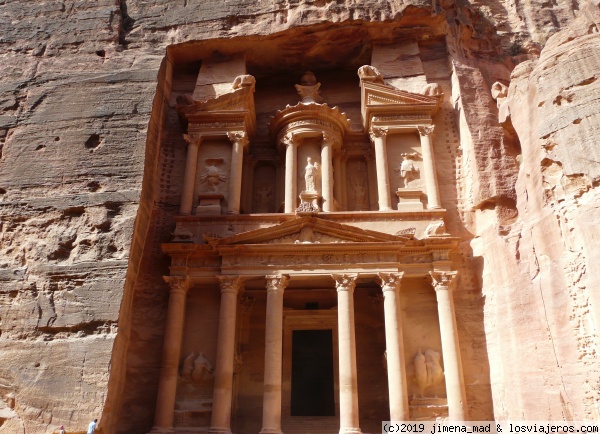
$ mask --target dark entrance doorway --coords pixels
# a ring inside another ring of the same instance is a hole
[[[333,349],[332,330],[293,330],[292,335],[292,371],[291,416],[335,416],[334,388]]]

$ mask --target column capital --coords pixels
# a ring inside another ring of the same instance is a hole
[[[183,134],[183,139],[187,142],[189,146],[199,146],[203,140],[203,136],[201,134],[195,133],[191,133],[193,134]]]
[[[298,138],[292,133],[288,133],[282,136],[281,135],[280,142],[283,143],[286,147],[289,146],[297,146],[298,142]]]
[[[231,131],[226,133],[229,140],[233,143],[238,143],[242,146],[246,146],[249,143],[248,136],[245,131]]]
[[[385,137],[388,133],[388,127],[372,127],[369,132],[369,134],[371,138],[371,140],[374,140],[374,138],[381,138],[381,137],[385,138]]]
[[[276,274],[278,275],[267,275],[265,276],[267,284],[267,291],[272,292],[283,292],[287,286],[289,279],[289,275]]]
[[[421,137],[422,136],[428,136],[432,134],[434,130],[435,126],[433,125],[429,125],[425,126],[418,126],[417,129]]]
[[[237,293],[242,286],[242,279],[238,276],[232,276],[220,275],[216,276],[219,282],[221,293],[233,293],[237,294]]]
[[[332,278],[334,279],[336,287],[337,292],[348,291],[352,292],[354,290],[357,276],[357,274],[332,274]]]
[[[429,274],[431,279],[431,283],[433,287],[436,292],[441,291],[447,290],[451,291],[455,288],[457,281],[456,276],[457,278],[458,272],[456,271],[447,272],[445,271],[430,271]]]
[[[404,272],[392,273],[381,273],[381,271],[378,275],[380,282],[381,287],[383,292],[391,291],[395,291],[400,288],[402,277],[403,279]]]
[[[170,293],[174,293],[181,292],[185,294],[189,288],[190,284],[188,277],[172,276],[166,276],[162,278],[168,283],[170,289]]]
[[[323,137],[323,141],[324,145],[326,143],[333,145],[335,143],[336,135],[330,132],[323,131],[322,135]]]

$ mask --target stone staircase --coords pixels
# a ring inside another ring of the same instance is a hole
[[[339,433],[339,419],[336,417],[319,417],[313,416],[311,417],[291,417],[287,418],[282,421],[282,431],[286,434],[335,434]]]

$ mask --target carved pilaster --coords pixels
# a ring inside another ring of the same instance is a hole
[[[244,147],[249,143],[247,134],[243,131],[233,131],[227,133],[227,136],[232,143],[232,150],[230,174],[228,205],[228,214],[239,214],[242,184],[242,177],[243,161]]]
[[[296,209],[297,186],[297,140],[293,134],[286,134],[281,139],[281,141],[286,147],[285,176],[285,202],[284,209],[285,213],[291,213]]]
[[[375,127],[370,130],[370,136],[374,146],[375,152],[377,178],[379,209],[381,211],[387,211],[391,210],[391,205],[390,188],[388,168],[386,144],[386,139],[388,132],[387,127]]]
[[[435,162],[432,137],[433,137],[434,125],[428,125],[426,126],[418,126],[417,129],[420,135],[423,163],[425,183],[428,201],[428,209],[437,209],[441,208],[437,177],[435,166]]]
[[[184,182],[182,190],[182,195],[180,205],[180,213],[186,215],[191,214],[197,170],[197,164],[199,148],[203,138],[201,134],[183,134],[184,139],[188,144],[185,169],[184,174]]]

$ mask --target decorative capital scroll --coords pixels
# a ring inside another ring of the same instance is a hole
[[[247,145],[249,141],[246,132],[242,131],[230,131],[232,132],[227,132],[227,136],[232,143],[239,143],[242,147]]]
[[[429,125],[427,126],[419,126],[417,127],[418,131],[421,136],[428,136],[432,134],[434,130],[434,125]]]
[[[283,135],[280,140],[284,145],[289,146],[296,146],[297,144],[297,140],[294,134],[290,133]]]
[[[219,281],[221,293],[232,293],[236,294],[242,286],[242,279],[238,276],[228,276],[220,275],[216,276]]]
[[[431,280],[432,285],[435,291],[452,290],[455,288],[457,281],[456,276],[457,278],[458,272],[456,271],[449,272],[439,271],[433,271],[429,273]]]
[[[187,142],[189,146],[199,146],[201,143],[203,138],[202,135],[196,133],[194,134],[183,134],[183,139]]]
[[[378,275],[380,282],[381,287],[383,292],[390,291],[395,291],[399,289],[404,272],[392,273],[381,273],[381,271]]]
[[[348,291],[352,292],[354,290],[357,276],[357,274],[332,274],[332,278],[334,279],[336,287],[337,292]]]
[[[267,291],[271,292],[283,292],[287,286],[289,279],[289,275],[284,275],[278,274],[276,275],[267,275],[265,276],[267,283]]]
[[[369,133],[371,140],[375,140],[373,139],[378,138],[384,137],[386,136],[388,132],[388,128],[386,127],[372,127]]]
[[[181,293],[185,294],[189,288],[190,284],[188,277],[170,276],[165,276],[164,279],[169,285],[170,291],[171,294],[176,293]]]

